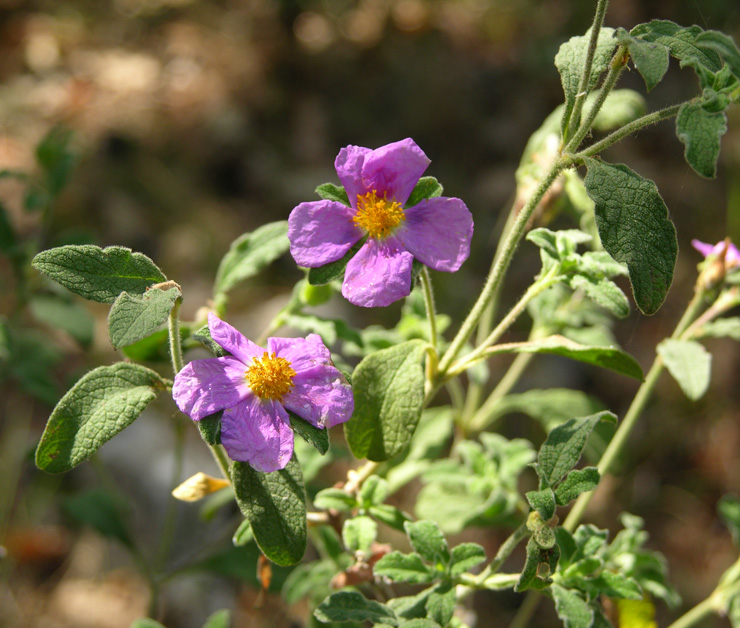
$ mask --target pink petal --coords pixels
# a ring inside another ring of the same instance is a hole
[[[335,166],[338,176],[348,195],[352,208],[356,208],[357,198],[358,195],[365,195],[367,191],[364,186],[362,180],[362,166],[366,157],[372,152],[369,148],[350,145],[340,150],[335,160]]]
[[[322,365],[332,365],[330,353],[320,336],[316,334],[310,334],[305,338],[280,338],[274,337],[268,338],[267,344],[269,353],[273,352],[279,357],[284,358],[290,362],[293,369],[298,373]]]
[[[283,403],[286,408],[316,427],[323,428],[329,428],[335,425],[346,422],[351,417],[354,407],[354,401],[351,387],[345,378],[335,367],[322,365],[296,375],[293,381],[295,386],[288,394],[283,397]]]
[[[209,313],[208,317],[209,329],[213,340],[236,358],[246,365],[251,364],[253,358],[262,356],[265,350],[253,343],[232,326],[218,318],[215,314]]]
[[[457,198],[438,197],[421,201],[419,204],[405,210],[406,219],[395,233],[406,249],[417,259],[434,270],[452,272],[457,271],[469,255],[473,229],[472,215],[463,201]]]
[[[412,139],[408,138],[403,140],[380,147],[365,157],[362,167],[362,182],[366,192],[376,190],[379,197],[386,193],[389,200],[395,200],[404,206],[419,179],[431,162],[424,153]]]
[[[264,472],[272,472],[284,468],[290,460],[293,450],[293,434],[286,411],[277,401],[261,400],[255,396],[251,396],[223,413],[221,427],[221,440],[230,458],[237,461],[246,462],[259,471]]]
[[[311,268],[320,266],[340,259],[363,235],[362,230],[351,221],[355,212],[349,207],[335,201],[323,200],[312,202],[304,202],[295,207],[290,215],[288,236],[291,254],[298,265]]]
[[[691,243],[693,247],[701,253],[705,258],[712,253],[715,245],[704,243],[696,239],[692,239]]]
[[[214,413],[237,404],[251,394],[245,379],[245,365],[234,357],[224,357],[190,361],[175,377],[172,392],[173,397],[180,410],[195,420],[199,420]]]
[[[364,307],[372,307],[385,306],[408,295],[411,287],[411,272],[413,257],[411,253],[407,252],[396,238],[390,237],[382,241],[369,239],[349,262],[346,269],[341,293],[353,304]]]

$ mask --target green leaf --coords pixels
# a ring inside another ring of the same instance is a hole
[[[667,339],[658,344],[657,351],[666,367],[688,398],[694,400],[701,398],[708,388],[710,382],[711,368],[711,354],[698,342],[690,340]]]
[[[637,37],[645,41],[661,43],[669,49],[671,56],[681,61],[695,59],[704,68],[713,74],[721,69],[722,64],[718,55],[711,50],[703,49],[696,44],[697,39],[703,31],[699,26],[684,28],[668,20],[653,20],[647,23],[638,25],[630,31],[630,35]]]
[[[602,595],[612,598],[642,600],[644,595],[643,590],[635,580],[620,573],[604,570],[598,577],[593,579],[591,583],[594,588]]]
[[[126,363],[119,363],[109,366],[101,366],[83,376],[64,396],[53,410],[36,451],[36,463],[39,468],[53,474],[68,471],[94,453],[105,443],[132,423],[156,396],[158,391],[165,390],[167,384],[157,373],[142,366]]]
[[[600,475],[598,471],[595,467],[587,467],[583,469],[571,471],[555,491],[555,498],[558,505],[563,506],[568,504],[575,499],[582,493],[594,490],[600,481]]]
[[[398,531],[404,531],[404,524],[412,520],[410,516],[396,507],[388,504],[379,504],[368,509],[368,513],[374,518],[380,522]]]
[[[424,375],[422,363],[426,345],[422,340],[411,340],[390,348],[372,353],[362,360],[353,373],[353,388],[355,403],[354,414],[344,426],[347,441],[355,457],[379,461],[386,460],[401,452],[408,444],[415,431],[422,409],[424,397]]]
[[[740,500],[735,495],[729,494],[722,497],[718,504],[718,511],[720,516],[727,526],[731,533],[734,542],[736,546],[740,545]]]
[[[377,534],[377,523],[368,516],[361,515],[353,518],[345,519],[342,530],[342,536],[345,547],[349,553],[361,552],[368,556],[372,543],[376,540]]]
[[[241,511],[249,521],[256,541],[265,556],[276,564],[286,566],[299,562],[305,553],[306,545],[306,518],[305,495],[301,467],[294,456],[284,469],[269,473],[264,473],[256,470],[246,463],[234,462],[232,469],[232,480],[237,502]]]
[[[588,605],[585,600],[576,593],[565,588],[557,584],[552,584],[551,590],[558,616],[563,621],[565,628],[590,628],[594,616],[593,611]]]
[[[648,92],[652,90],[662,79],[669,66],[669,50],[664,44],[657,42],[652,42],[630,36],[625,30],[620,28],[617,34],[618,39],[621,44],[627,47],[635,67],[643,78]]]
[[[219,411],[195,422],[198,428],[202,438],[208,445],[217,445],[221,443],[221,422],[223,411]]]
[[[716,177],[716,167],[721,145],[721,137],[727,132],[727,117],[724,111],[709,111],[703,107],[701,103],[693,102],[687,102],[681,106],[676,119],[676,133],[678,138],[685,146],[685,159],[698,175],[708,178]]]
[[[328,429],[320,429],[312,425],[307,421],[288,411],[289,420],[292,430],[323,455],[329,450],[329,438]]]
[[[599,305],[610,311],[616,318],[624,318],[629,315],[630,309],[629,302],[626,296],[622,291],[615,283],[608,279],[604,278],[599,279],[582,275],[576,275],[568,281],[573,289],[580,289],[590,298]]]
[[[0,252],[6,254],[10,253],[14,246],[16,241],[16,237],[14,228],[11,222],[4,204],[0,203]]]
[[[83,347],[89,348],[93,341],[94,329],[94,318],[80,302],[75,300],[66,300],[56,295],[39,295],[32,296],[30,303],[31,312],[36,320],[42,323],[66,332]]]
[[[439,623],[427,618],[415,618],[402,622],[399,626],[399,628],[443,628]],[[373,628],[380,628],[380,624],[376,624]]]
[[[338,260],[319,267],[309,269],[307,279],[310,285],[318,286],[327,284],[334,280],[343,279],[346,267],[350,259],[358,252],[364,241],[362,240],[351,248],[343,257]]]
[[[66,513],[82,524],[90,526],[104,536],[117,540],[128,547],[133,547],[132,538],[124,523],[122,508],[125,504],[109,493],[101,490],[92,490],[63,500],[63,508]]]
[[[586,60],[591,32],[590,28],[586,35],[574,37],[562,44],[555,58],[555,64],[560,74],[565,98],[565,105],[561,125],[561,135],[564,139],[568,139],[580,124],[580,120],[570,120]],[[616,45],[613,29],[604,27],[599,33],[590,77],[586,88],[589,92],[595,87],[599,77],[607,68]]]
[[[315,190],[315,192],[321,199],[335,201],[347,206],[351,206],[347,193],[344,187],[329,183],[320,184]]]
[[[555,513],[556,503],[554,494],[552,489],[548,487],[539,491],[530,491],[526,493],[527,500],[531,507],[539,513],[543,520],[548,521]]]
[[[459,544],[451,549],[450,574],[454,577],[466,572],[486,560],[486,553],[484,548],[480,544],[469,542]]]
[[[644,98],[639,93],[629,89],[617,89],[610,92],[594,120],[593,129],[602,132],[606,132],[617,129],[635,120],[646,113],[647,107]],[[588,111],[591,99],[589,98],[586,106]]]
[[[406,209],[413,206],[424,200],[441,196],[443,192],[443,186],[437,181],[435,177],[429,176],[425,176],[420,178],[410,195],[405,205]]]
[[[203,626],[203,628],[229,628],[231,625],[231,611],[227,609],[223,609],[213,613],[207,618],[206,622]]]
[[[216,275],[214,294],[223,294],[228,292],[242,281],[257,274],[276,259],[288,251],[290,244],[287,237],[288,229],[288,221],[278,221],[261,226],[253,232],[244,234],[235,240],[231,245],[229,250],[221,261]]]
[[[415,551],[419,553],[426,560],[433,564],[440,562],[446,564],[450,557],[447,543],[443,534],[437,525],[432,521],[420,521],[416,522],[408,522],[403,526]]]
[[[377,576],[386,577],[395,582],[405,582],[413,584],[421,584],[433,581],[434,577],[433,571],[423,561],[421,556],[417,553],[405,554],[398,551],[393,551],[383,556],[375,565],[372,572]]]
[[[254,540],[254,536],[252,532],[249,520],[245,519],[239,525],[232,538],[233,545],[238,546],[242,546],[247,544]]]
[[[42,251],[34,257],[32,264],[37,270],[71,291],[89,300],[105,303],[113,303],[122,291],[141,295],[153,284],[163,282],[166,278],[156,265],[145,255],[133,252],[128,248],[113,246],[103,249],[93,245],[70,245]]]
[[[168,318],[175,303],[182,295],[180,287],[171,287],[167,290],[151,289],[140,295],[122,292],[112,305],[108,317],[108,333],[111,343],[115,349],[130,345],[149,336],[159,328]]]
[[[394,612],[387,606],[378,602],[367,600],[361,593],[354,591],[342,591],[332,594],[314,610],[314,616],[321,622],[366,621],[387,624],[393,626],[399,626],[399,621]]]
[[[609,369],[619,373],[640,380],[644,379],[641,368],[634,358],[627,353],[613,347],[597,347],[582,345],[560,335],[554,335],[540,340],[502,345],[495,347],[496,352],[535,353],[541,353],[557,355]]]
[[[614,165],[592,158],[584,158],[588,171],[584,181],[588,193],[595,203],[596,221],[601,241],[604,247],[614,259],[627,265],[636,302],[642,313],[651,314],[656,312],[664,300],[671,284],[677,255],[677,245],[675,228],[668,216],[668,210],[653,182],[642,177],[622,164]]]
[[[327,488],[318,492],[313,500],[315,507],[321,509],[343,511],[348,511],[358,506],[356,498],[343,490],[336,488]]]
[[[455,586],[449,583],[445,583],[437,586],[427,599],[426,606],[427,613],[431,619],[435,621],[440,626],[447,626],[451,620],[454,613],[457,601],[456,590]]]
[[[569,470],[573,468],[580,458],[587,439],[597,422],[601,420],[616,422],[616,416],[607,410],[586,417],[574,418],[555,428],[551,431],[539,451],[536,472],[545,486],[553,486],[563,478]]]
[[[514,588],[514,592],[520,592],[532,588],[541,589],[547,586],[551,581],[549,575],[554,573],[559,556],[559,549],[557,544],[550,549],[544,549],[537,544],[536,540],[532,536],[529,540],[526,547],[526,560],[518,581]],[[538,572],[542,569],[542,574]]]
[[[334,345],[339,339],[352,342],[359,346],[363,344],[362,338],[359,332],[351,327],[343,319],[327,319],[320,317],[301,313],[297,315],[295,314],[286,315],[282,320],[284,325],[305,332],[316,333],[320,335],[327,346]]]
[[[359,501],[366,507],[382,504],[388,496],[388,484],[386,480],[375,475],[371,475],[362,485],[359,492]]]
[[[708,337],[728,337],[736,340],[740,340],[740,317],[726,317],[707,322],[700,326],[697,331],[697,337],[703,338]]]
[[[740,79],[740,52],[732,37],[718,31],[710,30],[698,34],[694,41],[700,49],[712,51],[721,57],[727,65],[732,73],[736,78]]]
[[[134,620],[129,628],[167,628],[160,623],[150,618],[139,618],[141,619]]]
[[[76,157],[69,147],[72,136],[72,130],[59,126],[54,126],[43,138],[36,148],[36,158],[44,173],[45,182],[52,197],[56,197],[66,185],[76,162]]]

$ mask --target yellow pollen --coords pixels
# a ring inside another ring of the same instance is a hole
[[[292,380],[296,373],[289,361],[281,357],[276,357],[275,353],[264,352],[262,358],[254,358],[253,363],[245,373],[245,377],[251,390],[261,399],[279,400],[294,387]]]
[[[352,221],[366,231],[371,238],[384,239],[390,235],[393,229],[405,220],[404,211],[400,203],[388,200],[385,195],[379,199],[374,189],[363,196],[358,194],[357,201],[357,209]]]

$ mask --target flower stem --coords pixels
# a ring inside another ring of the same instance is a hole
[[[170,313],[168,320],[168,331],[169,335],[170,355],[173,369],[175,376],[183,367],[183,361],[180,334],[179,310],[182,303],[182,299],[180,296],[175,302]]]
[[[648,373],[633,400],[625,416],[606,449],[598,465],[598,471],[601,476],[611,472],[614,462],[620,454],[647,403],[664,368],[661,357],[657,355]],[[689,327],[703,306],[704,294],[703,289],[698,288],[672,335],[673,339],[679,338]],[[573,532],[578,524],[595,491],[590,491],[581,494],[570,511],[563,525],[564,529]]]
[[[581,158],[596,155],[631,134],[645,127],[677,115],[684,103],[679,103],[641,117],[615,131],[606,137],[581,151],[573,154],[572,157],[576,162]]]
[[[369,461],[357,470],[350,470],[347,475],[348,479],[343,490],[349,494],[356,492],[367,478],[374,474],[380,464],[379,462]]]
[[[567,143],[569,139],[569,131],[573,122],[579,121],[581,114],[588,92],[596,49],[597,48],[599,35],[603,24],[608,4],[608,0],[598,0],[591,31],[589,45],[577,93],[575,102],[565,129],[564,139]]]
[[[436,351],[438,338],[437,331],[435,304],[431,281],[427,267],[425,266],[420,275],[429,326],[430,342]]]
[[[534,193],[519,213],[513,224],[501,250],[501,254],[495,261],[480,295],[458,332],[440,361],[439,368],[439,377],[444,376],[464,344],[471,335],[497,290],[510,264],[516,249],[525,232],[530,218],[544,196],[563,169],[572,163],[571,160],[562,158],[555,162],[542,180]]]

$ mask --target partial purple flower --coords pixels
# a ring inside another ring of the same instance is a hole
[[[728,239],[719,242],[714,245],[702,242],[696,239],[691,240],[692,246],[701,253],[705,258],[710,256],[724,256],[726,270],[729,270],[740,266],[740,250]]]
[[[293,434],[286,409],[318,428],[328,428],[346,421],[351,417],[354,406],[352,390],[346,379],[332,363],[330,353],[318,335],[310,334],[305,338],[268,338],[266,350],[251,342],[233,327],[210,313],[208,320],[211,336],[230,356],[191,361],[176,375],[172,391],[174,400],[181,411],[196,421],[222,410],[221,441],[231,459],[248,463],[261,472],[271,472],[284,468],[290,460],[293,450]]]
[[[351,207],[332,200],[305,202],[295,207],[289,218],[289,236],[291,253],[298,265],[310,268],[319,267],[340,259],[361,239],[367,239],[347,265],[341,293],[353,304],[366,307],[385,306],[410,294],[412,262],[414,258],[432,269],[447,272],[457,271],[469,255],[473,228],[472,216],[464,202],[457,198],[441,197],[426,199],[411,207],[404,206],[430,161],[413,140],[408,138],[373,150],[351,145],[341,149],[335,161],[337,174],[348,195]]]

